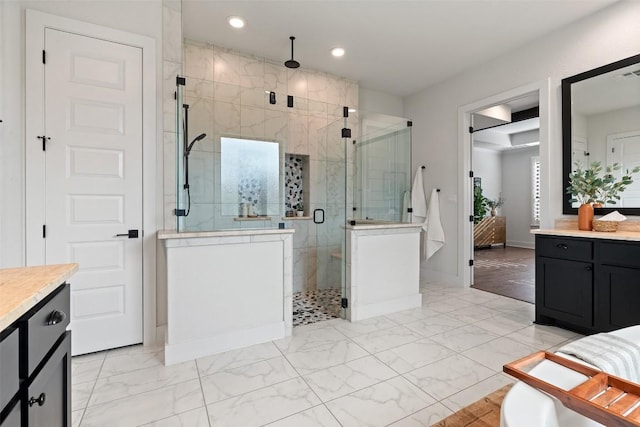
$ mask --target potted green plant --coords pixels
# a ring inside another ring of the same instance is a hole
[[[504,199],[501,195],[498,199],[486,199],[486,203],[489,208],[490,208],[490,212],[491,216],[496,216],[497,212],[497,209],[503,206],[504,204]]]
[[[301,201],[297,203],[295,207],[297,212],[296,213],[297,216],[300,217],[304,215],[304,206],[302,202]]]
[[[474,188],[474,224],[478,224],[485,216],[488,208],[487,202],[487,198],[483,194],[481,186],[475,185]]]
[[[580,230],[591,230],[593,217],[593,205],[597,204],[601,206],[606,203],[615,204],[617,200],[620,200],[620,193],[624,191],[633,181],[630,175],[640,172],[640,167],[634,168],[631,172],[627,171],[625,175],[618,179],[614,175],[614,171],[620,170],[621,166],[617,163],[606,167],[603,174],[603,167],[598,160],[585,167],[579,162],[574,163],[576,167],[569,175],[569,185],[566,189],[566,192],[571,195],[570,203],[580,202],[578,210],[578,226]]]

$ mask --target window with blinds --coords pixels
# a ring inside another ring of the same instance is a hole
[[[531,157],[531,183],[532,187],[531,196],[532,197],[531,204],[531,226],[539,226],[540,222],[540,161],[539,157]]]

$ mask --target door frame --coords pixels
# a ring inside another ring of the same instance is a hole
[[[540,228],[551,227],[550,212],[550,199],[551,189],[550,168],[551,164],[550,149],[550,79],[546,79],[529,84],[459,107],[458,112],[458,169],[459,173],[458,190],[458,268],[457,275],[460,286],[469,287],[472,279],[472,268],[467,261],[474,258],[471,250],[473,236],[468,215],[473,215],[472,198],[472,179],[468,176],[471,169],[472,144],[469,137],[469,129],[471,125],[471,115],[476,112],[503,102],[537,92],[539,97],[540,137],[541,187],[541,215]]]
[[[157,230],[156,211],[156,144],[157,136],[156,113],[157,109],[156,94],[156,51],[155,42],[153,38],[28,9],[26,13],[25,67],[26,71],[25,154],[25,251],[26,265],[45,264],[45,247],[41,232],[45,217],[44,170],[44,159],[41,142],[37,137],[45,134],[44,117],[44,84],[42,56],[45,28],[49,28],[140,48],[142,52],[142,131],[143,135],[142,148],[142,240],[143,343],[146,345],[156,343],[156,234]]]

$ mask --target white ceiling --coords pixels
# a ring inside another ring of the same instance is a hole
[[[290,35],[295,36],[295,57],[303,68],[318,70],[359,81],[361,86],[399,96],[410,95],[516,48],[547,33],[564,27],[615,2],[616,0],[418,0],[411,1],[301,0],[290,1],[262,0],[243,1],[183,0],[183,33],[186,38],[210,43],[282,62],[290,58]],[[248,24],[241,30],[231,28],[226,22],[230,15],[241,15]],[[344,47],[347,55],[338,59],[331,57],[330,49],[336,46]]]

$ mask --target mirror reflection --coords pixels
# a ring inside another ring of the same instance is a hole
[[[563,124],[565,151],[565,157],[567,152],[567,138],[570,138],[570,170],[565,160],[564,180],[568,179],[569,171],[576,170],[576,162],[585,167],[591,163],[598,161],[604,166],[610,166],[617,163],[622,167],[615,172],[616,179],[640,164],[640,62],[640,55],[563,80],[563,109],[567,108],[567,101],[570,101],[570,117],[566,118],[566,110],[563,114]],[[614,205],[604,205],[610,208],[640,208],[640,179],[634,178],[634,182],[620,195],[621,199]],[[570,134],[567,133],[567,121],[570,122]],[[575,203],[569,207],[577,208],[579,204]],[[570,204],[565,200],[565,208]]]

